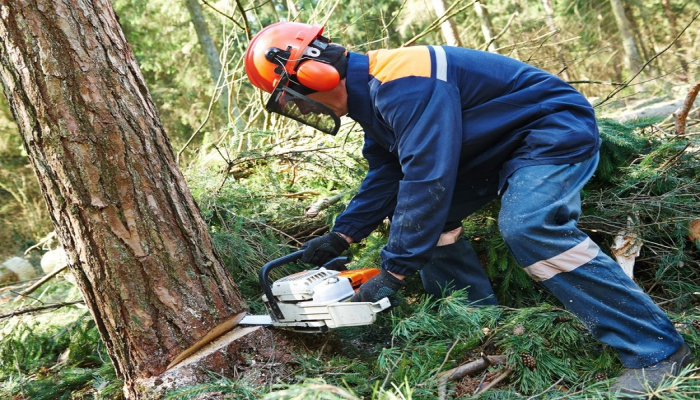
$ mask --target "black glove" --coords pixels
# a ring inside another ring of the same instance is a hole
[[[349,248],[349,244],[343,236],[336,232],[331,232],[320,237],[314,239],[304,244],[301,249],[305,252],[302,254],[301,261],[305,263],[309,263],[320,266],[337,257],[343,252]]]
[[[379,274],[373,277],[364,283],[350,300],[352,302],[376,302],[382,299],[382,298],[392,296],[400,289],[406,285],[406,282],[396,277],[387,271],[382,269]]]

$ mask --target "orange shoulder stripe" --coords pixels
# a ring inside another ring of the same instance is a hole
[[[368,52],[369,62],[369,73],[381,82],[384,83],[404,77],[410,76],[431,77],[431,60],[428,48],[424,46],[411,47],[387,50],[377,50]]]

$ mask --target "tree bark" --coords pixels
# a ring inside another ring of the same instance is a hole
[[[634,33],[631,25],[626,16],[623,0],[610,0],[612,11],[616,21],[621,38],[625,55],[625,70],[636,72],[642,66],[642,61],[634,37]]]
[[[172,150],[133,54],[124,38],[109,0],[0,0],[0,76],[4,90],[60,240],[67,252],[72,270],[118,373],[125,381],[124,393],[131,398],[140,397],[138,380],[158,376],[175,357],[217,326],[241,312],[246,306],[216,251],[208,230],[177,166]],[[229,355],[217,358],[208,368],[228,372],[233,363]]]

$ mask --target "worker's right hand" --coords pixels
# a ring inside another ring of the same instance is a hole
[[[333,232],[329,233],[305,243],[300,249],[304,250],[301,259],[302,262],[320,266],[337,257],[349,248],[349,243],[341,233]]]
[[[361,285],[359,289],[350,300],[352,302],[376,302],[385,297],[389,297],[394,306],[396,301],[392,301],[392,296],[398,292],[402,288],[406,286],[406,282],[401,278],[383,269],[381,269],[379,274],[369,279],[368,281]]]

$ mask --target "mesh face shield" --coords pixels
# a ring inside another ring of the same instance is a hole
[[[267,110],[284,116],[305,124],[325,133],[332,135],[336,135],[340,127],[340,120],[331,109],[319,102],[315,101],[296,91],[288,87],[289,82],[289,78],[287,74],[283,73],[279,82],[274,89],[266,105]]]

